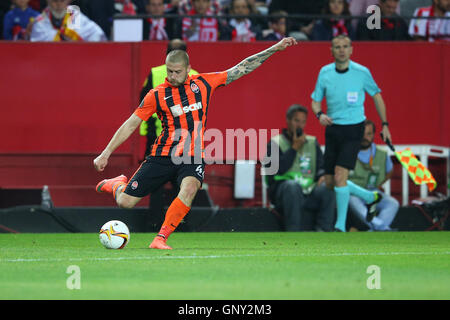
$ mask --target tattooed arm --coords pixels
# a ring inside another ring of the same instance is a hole
[[[297,44],[297,42],[293,37],[289,37],[281,40],[281,41],[269,48],[245,59],[235,66],[227,70],[227,79],[226,83],[227,85],[245,75],[253,71],[257,68],[272,55],[277,51],[281,51],[285,49],[289,46]]]

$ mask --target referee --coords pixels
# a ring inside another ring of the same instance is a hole
[[[361,188],[347,180],[349,171],[354,168],[364,132],[365,111],[364,107],[365,93],[369,94],[374,100],[375,106],[382,123],[382,134],[384,140],[388,139],[392,141],[387,121],[385,104],[381,95],[381,91],[375,82],[368,68],[350,60],[353,50],[350,38],[345,35],[340,35],[332,39],[331,51],[335,62],[324,66],[320,70],[314,91],[311,96],[312,100],[312,109],[321,124],[326,127],[325,134],[325,152],[324,156],[325,174],[325,182],[329,188],[334,188],[336,194],[337,214],[337,219],[334,230],[345,232],[346,218],[350,194],[356,195],[365,201],[370,212],[374,210],[375,206],[381,199],[381,195],[376,192],[371,192]],[[322,111],[320,103],[326,97],[327,105],[326,113]]]

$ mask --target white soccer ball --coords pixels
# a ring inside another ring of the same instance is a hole
[[[113,220],[104,224],[101,228],[99,234],[100,241],[105,248],[110,249],[123,249],[128,243],[130,239],[130,233],[128,227],[122,222],[117,220]]]

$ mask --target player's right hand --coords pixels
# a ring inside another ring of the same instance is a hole
[[[108,159],[105,157],[101,155],[99,155],[93,162],[94,166],[97,171],[103,171],[107,165],[108,163]]]

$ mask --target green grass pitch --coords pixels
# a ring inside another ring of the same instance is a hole
[[[450,232],[401,232],[297,233],[177,233],[173,234],[168,242],[175,250],[153,250],[147,248],[155,234],[132,233],[130,242],[124,250],[108,250],[102,247],[96,234],[0,234],[0,299],[187,299],[280,300],[303,299],[450,299]],[[71,289],[76,282],[81,286]]]

